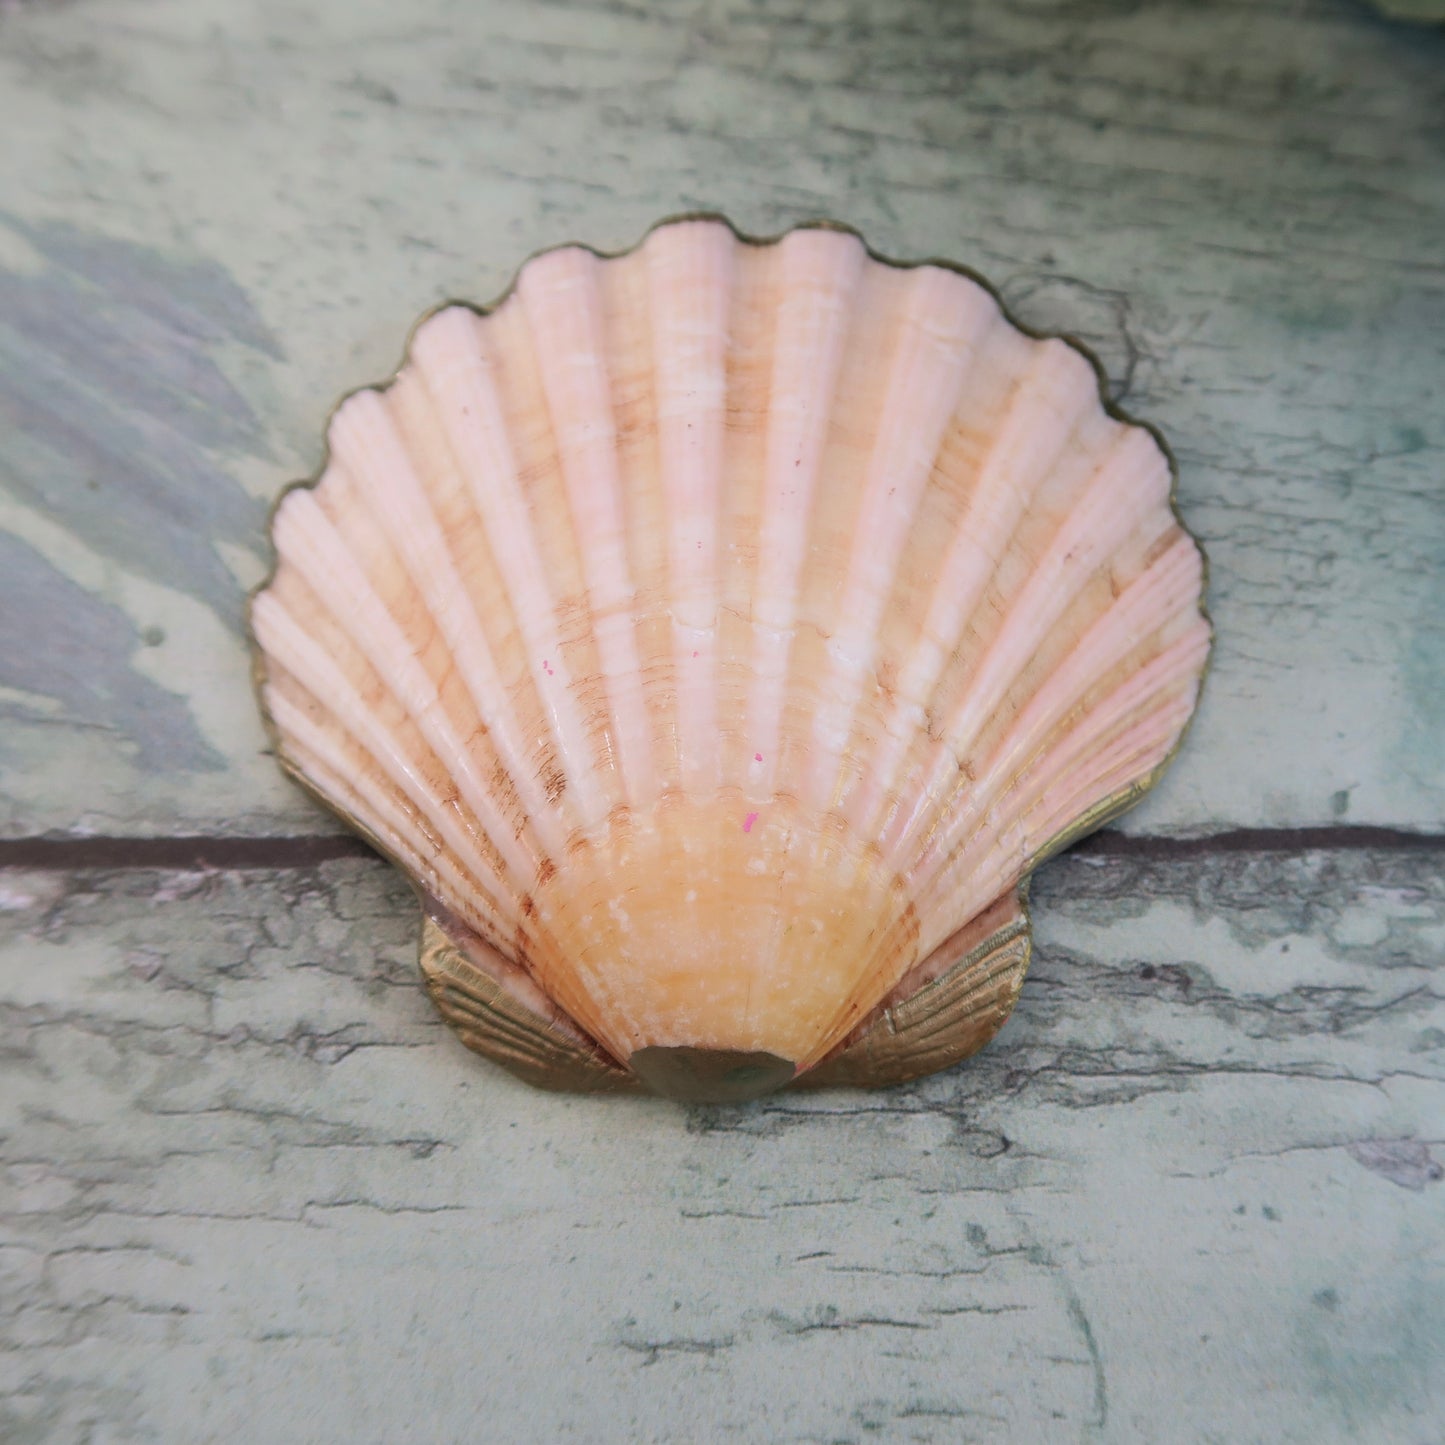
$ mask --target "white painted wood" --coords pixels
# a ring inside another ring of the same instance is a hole
[[[1427,1441],[1445,1412],[1445,1016],[1437,981],[1445,930],[1445,885],[1430,855],[1360,855],[1157,864],[1081,859],[1050,865],[1036,893],[1040,953],[1012,1022],[975,1061],[909,1090],[788,1096],[736,1110],[549,1096],[520,1085],[455,1044],[416,987],[410,895],[387,868],[355,860],[306,874],[7,874],[0,962],[0,1437],[7,1441],[588,1441]]]
[[[316,467],[326,409],[342,391],[386,375],[415,316],[446,296],[494,297],[529,251],[575,237],[618,248],[669,211],[715,206],[758,233],[821,214],[852,221],[884,253],[951,256],[980,268],[1031,325],[1076,331],[1097,347],[1125,404],[1163,429],[1181,460],[1180,506],[1211,552],[1218,659],[1199,722],[1173,775],[1127,826],[1139,832],[1365,821],[1433,829],[1445,814],[1445,510],[1440,504],[1445,333],[1445,171],[1438,138],[1445,74],[1442,32],[1390,23],[1353,0],[1298,3],[944,5],[670,0],[647,6],[507,0],[240,7],[217,0],[95,0],[0,9],[0,197],[0,690],[3,832],[292,832],[334,827],[281,779],[263,750],[240,636],[241,596],[264,569],[263,508],[285,482]]]

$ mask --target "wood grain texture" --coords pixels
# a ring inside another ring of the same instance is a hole
[[[0,3],[0,838],[19,839],[0,874],[0,1439],[25,1445],[218,1439],[275,1444],[415,1438],[674,1442],[698,1435],[786,1441],[1431,1441],[1445,1412],[1445,1021],[1440,1004],[1445,915],[1439,839],[1399,840],[1445,824],[1445,511],[1439,506],[1445,369],[1445,36],[1382,18],[1362,0],[1034,0],[1016,5],[908,0],[496,0],[233,5],[220,0]],[[886,254],[952,256],[988,274],[1023,321],[1089,341],[1123,404],[1162,428],[1179,457],[1181,510],[1210,550],[1219,650],[1199,721],[1164,786],[1115,833],[1042,869],[1033,888],[1036,957],[1010,1024],[968,1065],[904,1090],[788,1096],[736,1111],[541,1095],[472,1057],[448,1033],[417,982],[412,894],[279,776],[256,721],[240,627],[244,593],[265,570],[265,507],[283,483],[316,469],[330,403],[391,371],[413,318],[445,297],[493,297],[529,251],[572,237],[621,248],[664,213],[713,206],[759,234],[820,214],[853,222]]]
[[[1435,829],[1445,813],[1442,452],[1438,399],[1445,376],[1441,32],[1388,23],[1356,0],[1267,3],[868,4],[666,0],[654,5],[534,3],[313,4],[255,9],[209,0],[97,0],[0,12],[0,85],[8,133],[25,139],[0,151],[0,483],[0,705],[6,717],[0,826],[10,837],[47,831],[283,833],[335,828],[283,781],[264,752],[239,635],[243,594],[265,568],[264,509],[283,483],[317,466],[325,412],[340,392],[386,375],[415,316],[446,296],[493,297],[529,251],[573,237],[623,247],[663,213],[716,206],[756,233],[822,213],[851,221],[887,254],[952,256],[984,271],[1027,324],[1075,331],[1099,350],[1117,398],[1162,428],[1179,455],[1183,514],[1210,548],[1219,648],[1202,715],[1177,770],[1126,827],[1146,832],[1357,821]]]
[[[736,1110],[542,1094],[463,1050],[417,988],[411,895],[388,868],[356,859],[290,872],[7,874],[0,953],[0,1437],[9,1442],[223,1440],[286,1442],[477,1439],[519,1441],[1426,1440],[1444,1410],[1445,1022],[1438,972],[1445,941],[1445,882],[1432,860],[1402,853],[1198,861],[1072,860],[1051,864],[1035,886],[1038,954],[1014,1015],[992,1046],[961,1067],[904,1090],[786,1095]]]

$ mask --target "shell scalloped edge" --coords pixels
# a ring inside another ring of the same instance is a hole
[[[612,1070],[687,1097],[734,1097],[825,1069],[870,1021],[899,1020],[909,982],[957,1019],[953,1046],[913,1010],[909,1026],[944,1063],[973,1048],[1005,1018],[1028,956],[999,952],[987,1032],[968,1016],[969,988],[938,988],[950,948],[1052,853],[1136,802],[1175,755],[1197,702],[1210,646],[1203,555],[1174,510],[1174,465],[1157,434],[1106,405],[1099,367],[1076,343],[1026,334],[979,279],[956,265],[883,262],[849,230],[824,223],[754,242],[714,216],[662,222],[634,249],[611,257],[574,245],[537,254],[493,307],[444,306],[422,320],[392,381],[351,394],[333,413],[321,475],[283,495],[272,519],[278,565],[252,601],[258,695],[285,767],[407,872],[454,942],[503,995]]]

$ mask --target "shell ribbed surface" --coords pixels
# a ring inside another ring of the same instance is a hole
[[[450,306],[424,321],[393,384],[351,396],[334,415],[320,483],[288,493],[274,519],[278,571],[253,604],[264,699],[289,767],[381,844],[423,887],[618,1060],[654,1046],[768,1052],[806,1068],[826,1055],[918,962],[1009,890],[1051,843],[1149,781],[1172,751],[1193,709],[1209,643],[1199,551],[1171,513],[1169,465],[1149,431],[1107,416],[1092,367],[1065,342],[1024,337],[977,282],[941,266],[897,267],[874,260],[850,233],[804,228],[768,245],[744,242],[718,221],[661,226],[636,251],[608,260],[574,247],[536,257],[491,313]]]

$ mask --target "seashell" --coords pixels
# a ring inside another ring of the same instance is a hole
[[[633,251],[609,258],[573,245],[536,256],[491,310],[449,305],[423,320],[393,381],[347,398],[330,420],[328,460],[318,482],[286,493],[274,515],[275,573],[253,601],[259,692],[285,767],[407,871],[424,901],[422,972],[430,995],[465,1043],[545,1087],[741,1100],[785,1084],[897,1083],[951,1064],[985,1044],[1012,1010],[1030,954],[1023,885],[1038,862],[1134,803],[1164,769],[1194,709],[1209,646],[1200,551],[1171,510],[1171,466],[1154,433],[1105,409],[1095,368],[1074,344],[1024,335],[981,282],[954,267],[884,263],[847,230],[819,225],[755,243],[713,217],[663,223]]]

